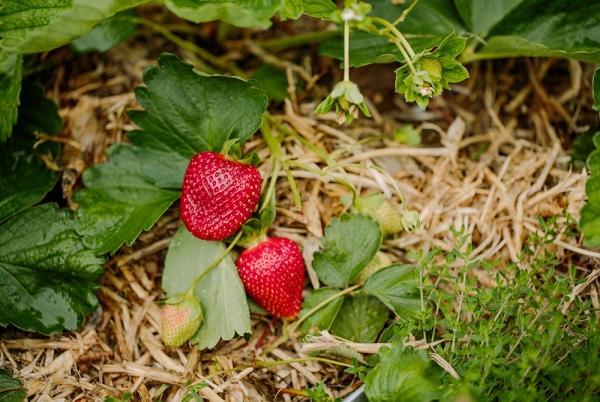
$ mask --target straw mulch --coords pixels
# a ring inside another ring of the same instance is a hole
[[[300,66],[276,58],[274,62],[287,66],[289,78],[304,85],[304,90],[271,111],[289,132],[282,144],[289,170],[302,197],[302,208],[296,208],[285,170],[278,182],[278,216],[273,232],[299,241],[309,262],[326,225],[345,208],[339,198],[350,191],[340,180],[347,180],[364,192],[379,188],[398,204],[402,195],[409,208],[419,211],[422,224],[418,230],[385,241],[385,251],[395,260],[408,261],[407,249],[453,248],[454,240],[449,229],[464,226],[471,236],[477,258],[517,259],[527,236],[538,229],[538,217],[558,216],[568,230],[564,210],[576,220],[585,195],[586,170],[570,168],[569,146],[575,134],[586,130],[590,122],[590,69],[578,63],[552,60],[522,60],[482,63],[470,67],[472,77],[424,112],[407,105],[387,87],[370,91],[369,79],[390,73],[391,69],[377,66],[355,73],[371,102],[373,120],[362,119],[349,127],[338,127],[333,116],[316,117],[311,110],[325,90],[317,85],[309,64]],[[209,385],[197,391],[208,401],[303,400],[293,392],[323,382],[333,395],[343,397],[359,385],[355,378],[343,372],[343,367],[313,361],[256,368],[253,362],[293,359],[313,350],[298,340],[289,341],[265,356],[261,350],[280,334],[281,323],[264,316],[253,316],[253,336],[220,343],[213,351],[201,351],[192,346],[168,351],[159,338],[159,308],[156,303],[162,296],[160,282],[165,250],[179,222],[176,207],[169,211],[150,232],[144,233],[132,248],[124,248],[107,263],[107,271],[98,294],[102,306],[79,331],[49,338],[14,331],[5,333],[0,344],[0,366],[6,365],[24,379],[31,401],[87,401],[131,392],[138,401],[181,401],[189,391],[187,385],[204,381]],[[85,167],[105,160],[105,150],[110,144],[126,140],[126,132],[133,128],[124,112],[136,105],[132,89],[141,83],[142,68],[152,64],[161,50],[177,50],[158,36],[146,31],[141,38],[101,55],[74,58],[64,49],[45,56],[57,66],[45,75],[50,96],[57,100],[66,125],[62,137],[65,144],[62,160],[62,189],[68,204],[75,208],[71,196]],[[579,239],[560,235],[554,242],[555,253],[562,261],[576,263],[588,280],[585,287],[573,291],[590,297],[598,308],[598,282],[592,270],[600,254],[583,248]],[[422,147],[407,147],[391,140],[395,129],[408,122],[420,128],[424,143]],[[264,177],[271,173],[270,153],[258,134],[246,147],[260,155]],[[378,345],[350,345],[362,352],[373,353]],[[259,58],[272,57],[251,45],[247,50]],[[315,275],[310,271],[308,281],[314,288],[319,285]],[[483,273],[479,279],[484,286],[493,285]],[[319,150],[331,154],[325,161]]]

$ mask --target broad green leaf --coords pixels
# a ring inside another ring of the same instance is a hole
[[[50,50],[66,44],[75,38],[85,35],[99,23],[118,12],[146,2],[147,0],[57,0],[4,0],[0,12],[0,35],[2,48],[21,53],[35,53]]]
[[[314,254],[313,267],[322,283],[333,287],[344,288],[355,279],[374,257],[382,242],[382,233],[378,224],[366,215],[345,214],[335,219],[325,230],[325,236],[322,240],[322,250]]]
[[[63,123],[58,111],[57,105],[51,100],[44,96],[43,89],[40,85],[27,81],[23,81],[20,97],[20,104],[18,120],[14,131],[21,133],[32,133],[37,132],[45,134],[54,135],[59,134],[62,130]]]
[[[445,37],[448,33],[453,32],[460,34],[468,32],[456,8],[451,0],[427,0],[425,1],[419,1],[416,6],[410,13],[407,19],[397,26],[403,33],[417,35]],[[391,22],[396,20],[404,10],[411,3],[407,1],[402,3],[385,0],[369,0],[373,7],[371,14],[386,19]]]
[[[123,42],[133,35],[136,31],[137,27],[137,22],[133,19],[137,16],[133,10],[126,10],[115,15],[105,20],[96,26],[88,33],[84,36],[74,40],[71,44],[72,48],[77,52],[83,53],[88,52],[105,52]]]
[[[593,107],[595,110],[600,112],[600,67],[596,68],[595,72],[594,72],[592,85],[593,99],[594,100]]]
[[[0,48],[0,143],[4,142],[11,134],[13,125],[16,123],[19,103],[19,96],[21,88],[22,68],[22,56],[18,54],[7,51]]]
[[[0,146],[0,222],[18,212],[41,201],[44,197],[54,186],[58,178],[58,174],[49,170],[42,161],[38,152],[33,150],[34,139],[29,136],[18,135],[9,139],[7,143]]]
[[[312,328],[316,328],[320,330],[328,330],[331,326],[343,302],[343,297],[338,297],[336,298],[313,313],[302,323],[301,328],[302,332],[309,332]],[[328,288],[321,288],[312,291],[308,296],[303,299],[302,308],[298,318],[303,318],[310,310],[334,295],[340,291],[338,289]]]
[[[22,382],[18,379],[13,377],[8,371],[4,369],[0,369],[0,402],[21,402],[26,400],[27,391],[23,387]]]
[[[236,334],[241,335],[251,332],[250,317],[243,286],[230,255],[227,255],[220,263],[200,280],[196,287],[195,292],[200,301],[204,311],[204,322],[198,331],[191,340],[201,348],[213,348],[221,339],[230,341]],[[196,278],[203,273],[226,252],[223,243],[206,241],[196,238],[184,228],[180,228],[174,237],[167,253],[163,275],[162,286],[169,298],[187,292],[194,283]]]
[[[50,334],[77,328],[86,314],[90,313],[96,308],[97,302],[93,292],[97,285],[97,280],[102,273],[102,260],[95,257],[91,251],[87,249],[74,229],[74,223],[70,211],[60,210],[53,204],[45,204],[24,211],[0,225],[0,324],[11,324],[24,330]]]
[[[438,379],[426,351],[416,351],[404,348],[403,344],[395,344],[390,348],[384,347],[379,351],[380,361],[368,374],[365,380],[365,392],[369,401],[384,402],[410,401],[415,402],[427,402],[439,399],[442,395]]]
[[[389,312],[385,305],[380,302],[377,298],[363,295],[345,297],[343,303],[330,329],[331,333],[354,342],[364,342],[368,343],[376,341],[379,334],[382,330],[389,316]]]
[[[458,12],[461,16],[464,23],[468,30],[480,36],[485,36],[493,26],[520,3],[524,0],[496,0],[492,2],[484,2],[476,0],[454,0]]]
[[[94,250],[99,255],[109,252],[113,253],[125,243],[131,245],[143,230],[148,230],[180,195],[180,191],[157,186],[156,179],[171,184],[175,184],[174,177],[183,177],[184,167],[176,154],[150,152],[131,145],[115,145],[108,150],[109,162],[92,167],[85,171],[83,177],[85,188],[76,193],[74,199],[79,204],[77,230],[84,238],[86,245]],[[163,174],[171,171],[176,165],[182,169],[172,178],[153,177],[152,173],[164,168]]]
[[[267,97],[271,100],[280,102],[284,100],[288,95],[287,89],[288,85],[286,74],[280,70],[267,64],[264,64],[256,70],[253,75],[252,78],[260,83],[262,90]]]
[[[597,148],[594,152],[591,153],[588,159],[588,163],[590,175],[586,184],[586,192],[588,199],[586,205],[582,208],[579,225],[584,235],[586,244],[590,247],[600,247],[600,133],[597,133],[594,138],[594,142]]]
[[[58,149],[58,145],[48,143],[42,144],[34,149],[35,138],[30,133],[39,132],[47,134],[58,134],[62,128],[62,124],[57,107],[53,102],[44,97],[41,87],[24,82],[20,97],[19,117],[14,129],[16,134],[5,143],[0,145],[0,222],[12,215],[42,200],[47,193],[53,188],[58,178],[58,174],[49,170],[39,156],[45,154],[55,154]]]
[[[128,134],[134,143],[146,148],[177,153],[183,157],[190,158],[198,152],[205,150],[219,151],[228,139],[239,139],[241,143],[247,140],[259,127],[269,99],[260,91],[260,85],[255,81],[246,81],[236,78],[220,76],[207,76],[198,74],[191,65],[182,62],[172,54],[164,54],[159,58],[159,67],[150,67],[144,74],[145,87],[137,88],[136,93],[137,100],[145,110],[131,111],[128,115],[143,129]]]
[[[165,0],[165,5],[174,13],[180,17],[197,23],[218,20],[224,21],[233,25],[241,27],[255,27],[268,28],[271,24],[270,19],[280,6],[280,1],[274,0]]]
[[[363,287],[362,292],[376,297],[400,317],[404,319],[417,316],[421,310],[418,283],[418,273],[414,267],[407,265],[393,265],[377,272],[371,275]]]
[[[556,1],[537,0],[523,0],[500,20],[490,31],[485,45],[477,53],[476,58],[507,57],[518,56],[567,57],[590,62],[600,62],[600,2],[584,0]],[[514,1],[504,0],[504,3],[513,3]]]

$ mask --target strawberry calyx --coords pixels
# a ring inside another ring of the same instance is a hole
[[[248,165],[256,166],[259,161],[258,155],[254,151],[243,155],[242,145],[239,141],[239,139],[228,139],[224,144],[220,153],[225,159]]]

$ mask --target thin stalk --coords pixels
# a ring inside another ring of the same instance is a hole
[[[131,20],[149,28],[160,34],[178,46],[189,51],[198,56],[203,60],[223,70],[228,71],[238,76],[242,77],[246,76],[245,72],[240,69],[236,66],[229,63],[214,55],[210,52],[198,46],[192,42],[186,40],[174,34],[168,29],[161,25],[145,18],[132,17]],[[214,73],[219,72],[203,63],[200,67],[210,73]]]
[[[263,120],[262,128],[261,130],[266,143],[271,153],[273,161],[273,168],[268,188],[262,204],[259,211],[263,211],[269,204],[272,196],[275,190],[276,182],[281,169],[281,160],[282,156],[281,151],[280,144],[274,137],[267,116]]]
[[[205,270],[196,276],[192,282],[192,286],[189,288],[188,293],[193,293],[198,285],[212,270],[216,268],[229,253],[235,246],[243,234],[243,230],[240,230],[234,239],[229,245],[224,252]]]
[[[391,23],[383,18],[379,17],[371,17],[374,22],[377,22],[383,25],[396,37],[397,37],[402,44],[405,48],[407,52],[411,57],[411,61],[415,57],[415,53],[411,46],[402,33]]]
[[[392,24],[395,26],[404,21],[408,15],[414,8],[418,2],[418,0],[413,0],[412,2],[401,14]]]
[[[350,71],[350,57],[349,53],[350,41],[350,27],[348,21],[344,21],[344,82],[350,82],[349,69]]]

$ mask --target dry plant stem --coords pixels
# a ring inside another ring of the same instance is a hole
[[[195,54],[205,61],[221,69],[242,77],[246,76],[245,72],[240,69],[236,66],[222,60],[206,50],[189,41],[185,40],[174,34],[162,25],[143,18],[132,18],[133,21],[149,28],[164,36],[166,38],[178,46]],[[205,64],[200,67],[206,70],[210,73],[218,73],[214,69]]]
[[[335,294],[324,300],[312,308],[303,316],[296,321],[288,327],[284,334],[281,336],[273,343],[267,348],[262,353],[267,354],[280,345],[288,340],[292,334],[296,332],[301,324],[308,318],[316,312],[328,304],[336,299],[352,292],[362,285],[354,285],[339,292]]]
[[[269,119],[266,115],[263,121],[261,131],[271,153],[273,161],[273,169],[271,175],[271,177],[267,191],[260,209],[261,212],[270,204],[270,200],[274,193],[277,179],[281,168],[281,160],[282,156],[280,142],[276,140],[273,135],[271,127],[269,123]]]
[[[307,356],[307,357],[270,361],[262,361],[258,360],[252,363],[240,365],[231,369],[221,370],[206,376],[202,376],[201,380],[209,379],[218,376],[230,374],[234,372],[243,370],[249,368],[257,368],[259,369],[288,364],[308,362],[312,361],[347,367],[352,367],[352,365],[331,359],[313,356]]]
[[[401,14],[392,24],[395,26],[404,21],[408,15],[414,8],[417,4],[419,0],[413,0],[412,2]]]

